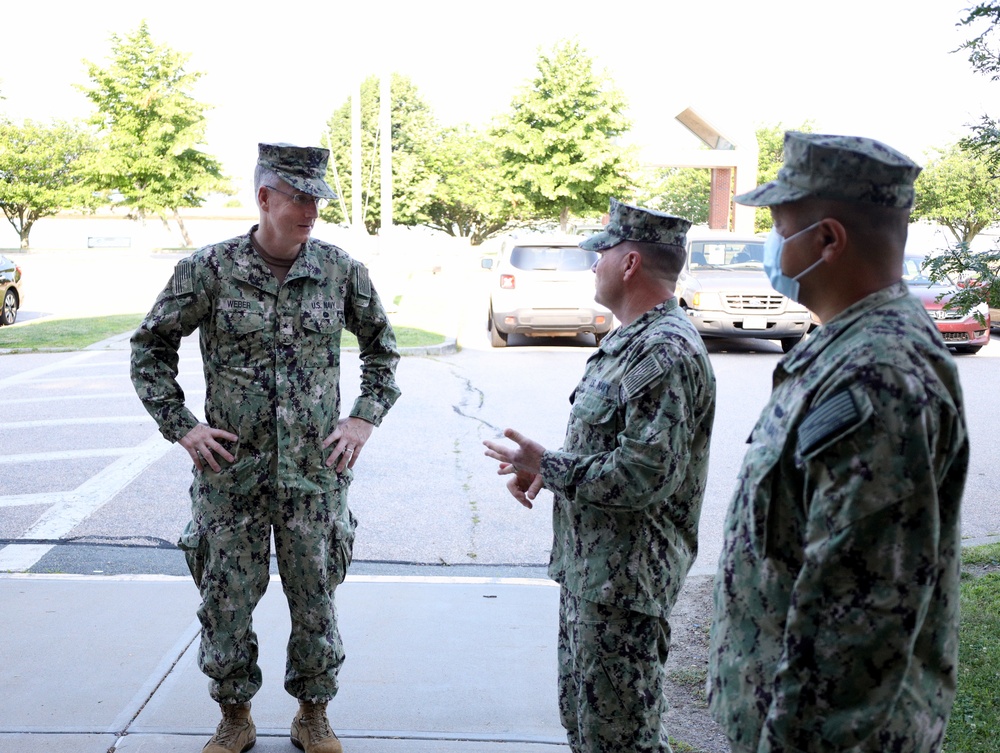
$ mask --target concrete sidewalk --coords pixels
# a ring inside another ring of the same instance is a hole
[[[338,609],[347,655],[338,696],[329,706],[330,720],[349,753],[552,753],[567,749],[556,706],[556,652],[557,586],[546,580],[470,578],[455,579],[351,576],[338,590]],[[207,680],[197,668],[197,590],[188,578],[0,575],[0,630],[4,646],[0,677],[0,752],[37,753],[66,750],[82,753],[200,751],[218,722],[218,708],[207,695]],[[297,707],[282,685],[289,620],[280,584],[275,578],[254,617],[265,684],[252,703],[259,738],[254,751],[292,753],[288,727]]]

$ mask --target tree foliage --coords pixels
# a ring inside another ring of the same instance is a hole
[[[967,52],[969,61],[975,71],[995,81],[1000,80],[1000,45],[997,41],[997,28],[1000,23],[1000,0],[990,0],[965,9],[958,25],[967,27],[977,34],[959,48]],[[1000,120],[985,113],[978,123],[971,126],[973,133],[961,142],[962,147],[988,159],[994,167],[1000,166]]]
[[[925,265],[928,275],[932,280],[950,283],[959,283],[957,290],[944,307],[964,312],[972,311],[981,324],[985,324],[985,317],[977,311],[977,307],[985,302],[989,308],[1000,309],[1000,248],[987,252],[976,252],[971,250],[967,242],[958,242],[938,254],[927,259]]]
[[[21,248],[29,248],[31,229],[38,220],[55,214],[64,209],[93,207],[97,201],[83,174],[84,159],[97,148],[92,134],[78,124],[59,122],[48,125],[27,120],[21,125],[0,121],[0,208],[18,235]]]
[[[784,161],[783,149],[785,131],[790,130],[809,133],[814,132],[815,127],[813,122],[807,120],[802,125],[790,129],[779,123],[773,126],[761,126],[756,131],[759,152],[758,159],[758,184],[763,184],[775,179]],[[773,225],[770,210],[766,207],[757,207],[755,215],[755,233],[768,232]]]
[[[455,237],[468,237],[473,246],[518,224],[519,217],[519,198],[508,188],[499,159],[497,147],[491,135],[463,126],[441,132],[433,156],[431,167],[438,179],[430,201],[424,211],[426,225]]]
[[[424,210],[430,201],[438,179],[429,165],[437,134],[437,126],[431,109],[408,77],[393,72],[391,79],[391,143],[393,167],[393,222],[402,225],[417,225],[425,218]],[[361,116],[363,219],[368,232],[376,232],[381,222],[380,145],[382,136],[379,130],[380,82],[378,76],[370,76],[361,84]],[[336,181],[343,201],[334,201],[321,215],[329,222],[350,222],[342,207],[349,212],[352,205],[351,114],[351,97],[328,120],[325,142],[331,151],[328,180],[332,186]]]
[[[959,243],[968,244],[979,233],[1000,220],[1000,184],[987,164],[974,154],[956,145],[943,150],[925,167],[916,182],[916,199],[912,217],[939,223],[948,229]]]
[[[142,22],[134,33],[123,38],[111,35],[112,50],[107,68],[88,62],[89,76],[94,86],[82,89],[97,109],[91,121],[103,135],[103,148],[91,164],[92,176],[97,185],[119,197],[131,217],[142,219],[149,215],[158,216],[165,222],[170,214],[178,221],[186,245],[191,245],[177,209],[200,206],[209,193],[233,193],[215,158],[198,149],[204,139],[206,105],[195,101],[190,92],[201,74],[185,72],[184,65],[190,57],[153,42],[146,23]]]
[[[500,148],[500,157],[512,190],[523,198],[526,208],[537,218],[559,218],[561,229],[566,230],[570,214],[585,216],[605,211],[610,197],[628,193],[634,161],[631,151],[618,144],[618,140],[631,126],[625,112],[625,99],[606,74],[595,73],[592,59],[576,41],[564,41],[556,44],[552,51],[539,53],[535,79],[515,96],[509,113],[495,125],[493,131]]]
[[[686,218],[696,225],[708,223],[710,204],[710,192],[711,170],[702,168],[661,168],[640,178],[640,185],[636,190],[636,201],[638,205],[665,212]]]

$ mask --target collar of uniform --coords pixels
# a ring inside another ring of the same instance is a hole
[[[277,292],[277,281],[266,264],[254,248],[251,236],[259,226],[255,224],[246,235],[241,238],[240,253],[234,261],[234,273],[238,279],[244,280],[261,288]],[[314,246],[314,242],[311,238],[305,243],[284,281],[300,277],[323,278],[323,273]]]
[[[629,324],[613,330],[603,339],[599,348],[610,355],[618,355],[628,344],[635,334],[645,328],[655,319],[666,314],[679,306],[676,296],[671,298],[655,306],[642,314],[635,320]]]
[[[790,374],[800,371],[809,365],[826,348],[863,316],[891,301],[906,297],[909,293],[906,283],[899,281],[860,300],[840,313],[828,322],[819,327],[800,345],[796,347],[787,355],[781,359],[780,364],[784,371]]]

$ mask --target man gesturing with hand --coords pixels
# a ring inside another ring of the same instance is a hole
[[[612,201],[609,222],[604,231],[581,242],[581,247],[595,252],[595,300],[608,307],[622,324],[605,338],[589,360],[583,377],[571,397],[572,407],[563,448],[552,452],[510,428],[503,435],[514,444],[488,440],[486,455],[500,461],[500,475],[509,475],[508,491],[528,508],[543,486],[554,494],[553,520],[554,538],[549,573],[561,586],[559,640],[559,703],[561,719],[573,753],[664,753],[670,750],[665,727],[664,666],[670,643],[669,615],[697,550],[697,527],[706,479],[710,436],[715,407],[715,379],[704,345],[673,295],[678,275],[684,264],[688,220]]]

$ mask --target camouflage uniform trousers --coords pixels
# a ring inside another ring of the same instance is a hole
[[[560,597],[560,621],[558,645],[560,715],[573,753],[671,753],[663,717],[667,711],[664,668],[670,645],[670,627],[666,620],[634,611],[582,599],[562,587]]]
[[[268,490],[245,496],[227,494],[197,480],[191,486],[193,518],[179,541],[202,598],[198,616],[202,626],[198,665],[211,680],[210,695],[219,703],[239,703],[250,700],[261,687],[262,675],[258,662],[258,643],[251,616],[269,584],[270,542],[273,529],[278,569],[290,612],[292,629],[288,643],[284,686],[288,693],[302,701],[325,702],[335,697],[338,687],[337,676],[345,656],[338,627],[334,595],[336,588],[344,579],[351,560],[356,522],[347,507],[347,486],[321,495]]]

